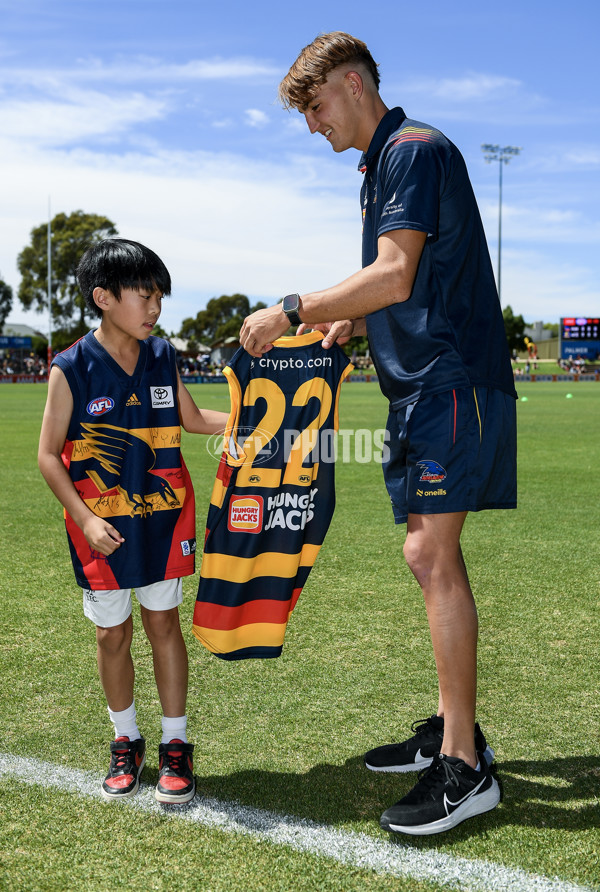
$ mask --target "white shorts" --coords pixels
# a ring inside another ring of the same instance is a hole
[[[117,590],[95,590],[83,589],[83,609],[85,616],[98,626],[104,628],[110,628],[121,624],[129,617],[132,611],[132,605],[131,594],[134,588]],[[147,609],[153,611],[168,610],[179,606],[183,601],[181,577],[165,580],[146,586],[136,588],[135,592],[138,602]]]

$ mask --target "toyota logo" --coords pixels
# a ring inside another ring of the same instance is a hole
[[[158,400],[162,400],[166,399],[168,395],[168,391],[164,388],[155,388],[154,391],[154,397]]]

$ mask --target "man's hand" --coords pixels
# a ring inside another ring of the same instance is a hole
[[[280,304],[275,306],[259,310],[246,317],[240,332],[240,342],[243,348],[252,356],[259,357],[271,349],[275,340],[286,332],[290,326],[289,320],[283,311]]]
[[[337,342],[340,346],[348,342],[355,332],[355,323],[360,320],[346,320],[342,321],[323,323],[302,323],[297,330],[298,336],[309,330],[317,330],[325,334],[321,345],[326,349],[331,347],[333,343]]]

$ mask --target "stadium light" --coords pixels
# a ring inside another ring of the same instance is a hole
[[[508,164],[512,157],[520,154],[522,147],[506,146],[502,147],[498,145],[486,144],[482,144],[481,148],[485,153],[484,158],[487,163],[491,163],[494,161],[499,161],[499,201],[498,224],[498,246],[497,279],[498,294],[501,301],[501,251],[502,229],[502,186],[503,178],[502,176],[503,164]]]

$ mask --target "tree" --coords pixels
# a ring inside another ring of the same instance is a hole
[[[13,292],[11,287],[0,278],[0,334],[5,322],[12,309],[13,299]]]
[[[515,316],[510,305],[507,305],[503,311],[504,326],[509,347],[510,350],[523,350],[525,346],[524,339],[524,332],[526,325],[522,315]]]
[[[245,317],[251,313],[266,306],[263,302],[259,302],[253,306],[250,305],[248,297],[241,294],[223,295],[218,298],[212,298],[208,303],[205,309],[198,312],[195,318],[189,317],[183,320],[179,334],[181,338],[193,339],[201,343],[211,343],[229,337],[237,337]]]
[[[87,214],[79,210],[67,215],[63,213],[57,214],[51,222],[52,323],[54,328],[67,327],[81,335],[88,329],[85,320],[87,309],[76,280],[76,268],[85,249],[105,238],[117,235],[116,227],[107,217],[94,214]],[[25,309],[34,308],[37,312],[47,311],[48,271],[48,224],[42,224],[31,231],[31,242],[19,255],[17,261],[22,278],[18,293],[19,300]]]

